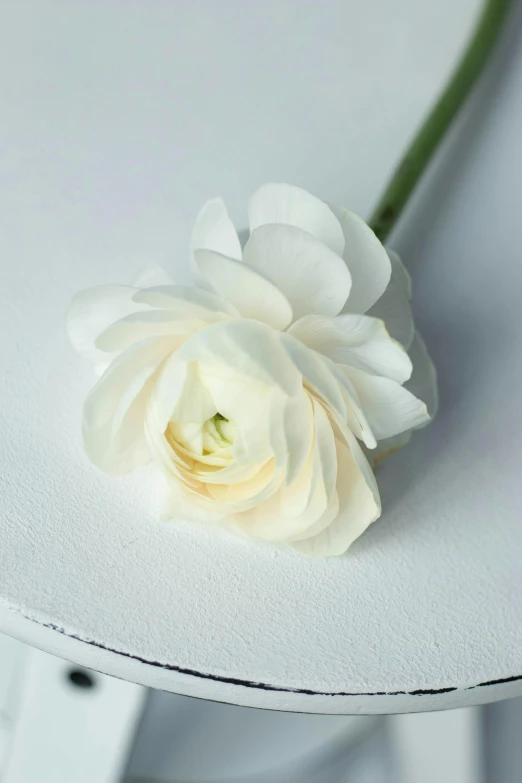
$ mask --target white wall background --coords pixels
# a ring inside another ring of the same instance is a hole
[[[79,0],[3,0],[0,10],[0,265],[5,274],[12,262],[52,251],[56,268],[64,257],[84,269],[84,285],[104,282],[107,260],[127,259],[130,275],[146,259],[162,261],[187,251],[191,222],[203,202],[213,195],[223,195],[239,222],[246,216],[246,198],[262,182],[276,180],[302,185],[323,197],[367,215],[410,136],[447,76],[473,23],[480,0],[198,0]]]

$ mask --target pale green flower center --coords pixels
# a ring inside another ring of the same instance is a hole
[[[180,423],[170,422],[167,432],[168,436],[181,446],[194,457],[215,455],[228,460],[232,458],[231,448],[234,442],[237,426],[234,422],[217,413],[202,423]]]
[[[236,424],[218,413],[205,421],[202,428],[203,442],[203,452],[210,454],[233,445],[236,431]]]

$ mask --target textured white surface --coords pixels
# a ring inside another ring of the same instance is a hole
[[[518,152],[522,113],[522,55],[519,49],[499,58],[484,97],[490,114],[473,111],[447,158],[452,171],[433,185],[438,201],[418,200],[398,238],[415,273],[417,318],[441,371],[442,407],[438,421],[378,472],[386,513],[343,559],[316,561],[186,524],[160,524],[151,508],[155,493],[146,472],[116,480],[95,471],[80,452],[80,405],[93,378],[66,343],[63,321],[70,295],[89,284],[128,281],[144,260],[160,261],[175,271],[186,265],[190,221],[206,197],[221,193],[235,210],[263,179],[286,179],[365,214],[440,83],[468,30],[478,2],[349,2],[301,3],[287,1],[260,4],[226,3],[91,4],[9,3],[4,7],[0,49],[3,120],[0,127],[1,401],[0,626],[9,633],[70,659],[144,684],[206,698],[279,709],[325,712],[389,712],[431,709],[485,701],[522,692],[522,680],[476,688],[480,682],[522,676],[521,554],[519,447],[522,376],[519,333],[522,268],[517,235],[522,161]]]

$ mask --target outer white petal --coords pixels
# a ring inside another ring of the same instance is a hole
[[[187,364],[181,363],[175,353],[165,364],[160,374],[150,401],[150,406],[156,422],[163,432],[170,420],[176,423],[197,424],[200,429],[204,422],[216,414],[217,410],[211,394],[203,380],[198,366],[194,363]]]
[[[235,228],[229,216],[223,201],[220,197],[207,201],[197,216],[192,235],[192,250],[209,249],[239,261],[242,255],[240,242]]]
[[[287,331],[311,347],[314,342],[314,349],[323,352],[321,348],[331,342],[332,336],[337,336],[337,340],[342,340],[342,345],[348,347],[358,347],[375,339],[376,334],[380,334],[383,330],[383,324],[370,317],[362,315],[344,315],[333,318],[328,318],[318,315],[307,315],[296,321]]]
[[[209,250],[196,250],[194,254],[196,265],[200,274],[218,295],[232,304],[243,317],[252,318],[263,322],[279,330],[283,330],[292,322],[292,309],[287,299],[276,286],[251,267],[239,261],[234,260]]]
[[[282,413],[282,421],[272,420],[271,436],[273,445],[275,437],[282,437],[285,459],[285,480],[288,485],[293,482],[306,462],[307,456],[312,447],[314,436],[314,417],[310,395],[303,388],[296,397],[287,398]],[[274,432],[277,426],[278,432]]]
[[[216,315],[236,317],[240,314],[232,305],[219,297],[214,293],[202,290],[198,288],[178,285],[158,286],[134,292],[133,301],[141,305],[159,309],[172,311],[172,318],[195,320],[199,319],[209,322],[216,320]]]
[[[407,389],[426,403],[427,409],[431,418],[435,417],[438,407],[438,398],[437,377],[435,367],[428,353],[424,342],[417,331],[409,351],[413,366],[413,371],[411,377],[405,385]]]
[[[336,441],[330,421],[324,408],[318,400],[313,400],[315,431],[315,454],[317,458],[318,467],[328,502],[329,502],[335,492],[338,473],[336,446]]]
[[[289,484],[280,492],[281,506],[281,514],[285,517],[292,516],[301,518],[297,535],[306,535],[311,526],[315,526],[331,506],[332,499],[336,496],[337,458],[334,433],[328,416],[322,404],[316,399],[312,398],[313,408],[313,421],[315,433],[311,453],[311,473],[309,479],[309,491],[300,487],[301,481],[299,476],[295,482]],[[306,462],[302,474],[308,473]]]
[[[261,506],[276,494],[281,485],[282,473],[274,470],[273,462],[260,467],[257,475],[243,484],[227,485],[208,485],[208,492],[227,508],[228,516],[224,521],[237,526],[237,515],[244,513]]]
[[[314,437],[314,425],[312,405],[310,396],[303,387],[295,396],[289,397],[276,389],[271,392],[270,401],[262,421],[256,423],[255,428],[259,433],[263,443],[266,443],[278,469],[284,470],[285,484],[290,484],[301,472],[311,450]],[[246,432],[242,448],[247,454],[251,449],[251,432]]]
[[[221,502],[228,504],[232,507],[236,508],[242,504],[248,506],[256,503],[258,498],[263,498],[267,494],[273,494],[281,484],[281,475],[276,472],[273,461],[272,460],[259,467],[255,474],[244,481],[231,484],[221,483],[213,483],[207,485],[207,489],[210,495]]]
[[[96,362],[105,362],[108,358],[96,348],[95,341],[102,332],[115,321],[132,313],[148,309],[148,305],[144,303],[138,303],[133,300],[133,296],[137,293],[137,289],[129,286],[109,285],[89,288],[82,291],[73,297],[67,314],[66,329],[69,340],[76,351]]]
[[[147,419],[152,438],[156,440],[156,433],[160,433],[162,438],[170,422],[177,424],[196,424],[200,431],[204,422],[216,414],[217,408],[211,393],[200,371],[200,367],[194,362],[184,362],[179,359],[179,352],[174,352],[167,359],[158,373],[155,382],[148,404]]]
[[[175,282],[172,278],[162,267],[155,263],[152,262],[147,264],[140,270],[135,278],[132,282],[132,286],[139,288],[145,288],[162,285],[170,285]]]
[[[194,487],[200,487],[202,482],[192,473],[195,460],[187,458],[174,449],[166,431],[172,411],[182,392],[186,378],[187,367],[181,367],[181,372],[172,372],[179,368],[175,361],[175,357],[170,357],[164,364],[157,375],[152,389],[147,401],[144,423],[145,436],[151,456],[159,466],[167,477],[181,483],[185,482]],[[169,390],[169,381],[173,382]]]
[[[271,280],[288,299],[296,319],[309,313],[320,313],[326,315],[335,315],[340,312],[350,291],[351,283],[350,273],[342,259],[319,240],[301,229],[292,226],[271,224],[259,227],[253,231],[244,251],[244,262]]]
[[[234,521],[245,532],[252,537],[274,542],[283,542],[297,535],[302,535],[325,511],[327,507],[326,495],[318,477],[314,477],[312,468],[308,467],[303,470],[302,475],[289,487],[285,487],[266,501],[257,505],[235,516]],[[283,498],[288,503],[305,501],[305,508],[301,514],[283,514],[281,507]]]
[[[322,514],[327,502],[326,493],[321,483],[320,465],[315,446],[309,453],[301,471],[292,484],[282,487],[274,503],[270,509],[266,508],[255,514],[256,534],[273,540],[282,541],[297,534],[301,535],[313,522],[313,518],[318,514]]]
[[[409,301],[412,297],[412,283],[411,276],[397,253],[390,248],[386,248],[392,267],[392,276],[402,288],[406,294]]]
[[[352,457],[366,484],[370,490],[380,513],[381,509],[380,502],[380,496],[376,480],[373,472],[366,457],[362,448],[353,435],[349,434],[343,441],[338,441],[343,445],[347,445]],[[339,477],[342,474],[338,473]]]
[[[407,271],[397,255],[393,251],[389,251],[392,264],[392,275],[388,287],[381,297],[368,312],[369,315],[383,320],[390,335],[408,349],[413,339],[415,328],[410,304],[411,292],[411,280]]]
[[[266,463],[270,462],[270,457],[264,461],[253,461],[247,464],[238,464],[233,458],[233,452],[231,448],[231,453],[232,459],[228,459],[225,465],[218,471],[213,472],[208,469],[205,473],[200,464],[195,465],[194,470],[194,476],[199,480],[204,481],[208,488],[214,484],[225,484],[231,487],[237,484],[243,484],[256,476]],[[207,460],[208,464],[212,464],[212,460],[219,462],[213,457]]]
[[[336,494],[337,460],[334,435],[327,416],[321,404],[315,401],[313,405],[315,430],[315,437],[312,449],[300,473],[290,485],[284,485],[270,499],[235,517],[236,522],[250,535],[269,541],[286,541],[295,537],[305,535],[307,530],[324,516]]]
[[[171,340],[152,338],[134,346],[114,360],[87,398],[84,406],[83,427],[84,446],[88,456],[93,463],[107,473],[124,473],[145,462],[149,459],[144,432],[144,420],[148,396],[151,390],[148,383],[171,349]]]
[[[303,378],[307,386],[326,403],[328,407],[343,419],[346,415],[345,403],[338,384],[331,372],[329,367],[318,354],[310,350],[291,334],[285,333],[281,335],[281,342],[289,356]]]
[[[377,440],[391,437],[427,423],[430,419],[426,405],[409,391],[398,383],[389,379],[369,374],[343,365],[342,370],[353,385],[363,411]]]
[[[176,519],[180,519],[195,522],[212,524],[219,523],[225,514],[219,503],[206,505],[198,504],[192,499],[188,497],[181,484],[167,474],[164,474],[165,484],[165,496],[163,499],[163,506],[161,516],[165,520]]]
[[[340,365],[333,362],[325,358],[332,374],[338,382],[345,400],[346,412],[346,418],[342,419],[338,417],[335,420],[335,425],[341,436],[346,438],[346,427],[369,449],[374,449],[377,445],[377,441],[369,422],[366,416],[356,390],[347,375],[343,370],[344,365]]]
[[[410,379],[406,382],[405,387],[412,393],[426,404],[428,413],[431,419],[435,416],[438,408],[438,399],[436,371],[420,336],[417,332],[409,352],[413,365],[413,371]],[[379,441],[377,447],[369,456],[374,467],[391,454],[406,445],[411,439],[412,431],[407,431],[396,436]]]
[[[409,443],[412,436],[412,431],[410,430],[389,438],[379,441],[376,448],[367,454],[369,461],[374,469],[378,467],[382,461]]]
[[[303,540],[290,542],[293,548],[306,555],[317,557],[324,557],[342,555],[354,541],[365,531],[368,526],[380,516],[381,510],[378,492],[371,470],[354,437],[352,444],[346,445],[337,441],[338,474],[337,489],[339,496],[339,513],[333,522],[317,535]]]
[[[229,374],[253,384],[259,383],[278,387],[289,396],[295,396],[301,388],[301,377],[280,343],[279,334],[264,324],[248,319],[238,319],[213,324],[189,337],[177,352],[179,360],[187,362],[196,361],[200,362],[203,371],[211,370],[225,377]]]
[[[402,383],[410,377],[412,370],[411,362],[404,348],[389,335],[382,321],[367,316],[345,315],[330,319],[314,315],[303,317],[291,326],[287,332],[310,348],[326,356],[335,362],[348,365],[367,372],[387,377]]]
[[[291,544],[295,541],[302,541],[316,536],[319,534],[334,522],[339,512],[339,497],[337,491],[335,491],[332,496],[329,503],[324,512],[312,525],[309,526],[305,532],[292,537],[286,538],[285,543]]]
[[[252,196],[249,206],[249,220],[251,232],[262,225],[271,224],[286,224],[302,229],[313,235],[338,255],[342,255],[345,244],[343,231],[339,222],[327,205],[322,201],[301,188],[281,183],[269,183],[259,188]]]
[[[341,207],[331,205],[332,211],[339,221],[342,227],[345,240],[344,259],[350,271],[352,279],[352,288],[343,311],[351,313],[365,313],[377,300],[384,292],[390,280],[391,272],[390,260],[384,247],[371,229],[359,216]]]
[[[180,321],[173,318],[172,311],[152,310],[134,313],[115,322],[96,339],[96,347],[105,352],[113,354],[119,353],[139,341],[156,336],[173,336],[173,350],[189,335],[207,325],[204,321],[199,320],[193,321]]]

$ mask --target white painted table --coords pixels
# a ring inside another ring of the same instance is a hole
[[[204,698],[279,710],[337,713],[406,712],[475,704],[522,693],[522,545],[520,459],[522,373],[520,323],[522,268],[518,231],[521,199],[522,51],[514,40],[521,9],[475,106],[439,160],[437,170],[404,219],[395,243],[414,273],[416,316],[439,367],[442,405],[438,421],[378,471],[386,513],[343,558],[319,562],[189,525],[157,522],[144,473],[114,480],[89,466],[80,447],[80,408],[92,377],[67,345],[62,321],[71,294],[88,285],[129,280],[145,260],[157,260],[179,270],[185,264],[191,220],[205,198],[221,192],[239,220],[248,195],[262,180],[285,179],[367,214],[406,141],[447,74],[478,7],[477,0],[385,3],[332,0],[320,4],[281,0],[257,4],[235,2],[70,4],[24,0],[3,6],[0,39],[2,114],[0,152],[1,376],[0,629],[76,663],[146,685]]]

